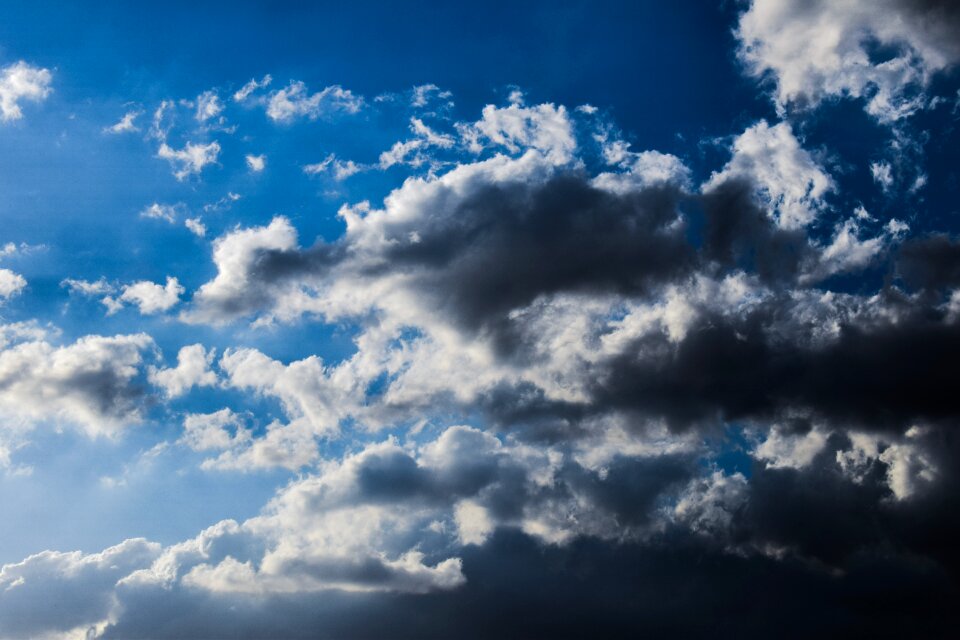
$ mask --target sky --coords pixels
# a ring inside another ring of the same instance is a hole
[[[4,3],[0,8],[0,606],[0,638],[54,638],[797,637],[853,635],[949,637],[958,620],[960,457],[960,204],[960,7],[946,0],[683,2],[294,3]]]

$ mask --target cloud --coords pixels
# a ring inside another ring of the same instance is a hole
[[[430,157],[425,153],[426,149],[433,147],[443,149],[449,149],[454,146],[455,140],[451,135],[438,133],[425,124],[422,120],[414,117],[410,119],[410,130],[417,136],[412,139],[395,143],[390,149],[381,153],[379,157],[379,165],[382,170],[398,164],[406,164],[410,166],[417,167],[429,161]]]
[[[0,300],[5,300],[20,293],[27,285],[26,279],[22,276],[8,269],[0,268]]]
[[[283,123],[288,123],[299,117],[306,117],[311,120],[332,115],[337,113],[356,114],[364,104],[363,99],[338,85],[329,86],[318,92],[309,95],[306,85],[299,81],[292,81],[288,86],[271,94],[267,102],[267,115],[272,120]]]
[[[141,281],[124,286],[117,301],[137,305],[141,314],[148,315],[165,312],[180,302],[180,296],[185,290],[176,277],[167,277],[166,284],[162,285],[148,281]]]
[[[166,142],[162,143],[157,153],[158,157],[169,161],[174,170],[174,176],[181,181],[192,175],[199,174],[205,166],[216,163],[221,149],[218,142],[214,141],[206,144],[188,142],[183,149],[177,150],[170,147]]]
[[[808,151],[801,147],[789,124],[784,122],[771,126],[765,121],[761,121],[747,129],[733,141],[731,158],[721,171],[713,173],[702,189],[707,192],[732,179],[747,178],[756,188],[755,194],[761,204],[768,208],[780,227],[788,230],[801,228],[813,222],[824,207],[823,197],[835,188],[833,181]]]
[[[261,80],[252,79],[237,91],[233,94],[233,100],[237,102],[244,102],[251,94],[259,89],[269,86],[272,82],[272,78],[270,74],[266,74]]]
[[[210,369],[216,351],[212,349],[208,352],[200,343],[181,348],[178,353],[176,367],[163,369],[150,367],[149,378],[151,383],[163,389],[165,394],[169,398],[176,398],[183,395],[195,386],[215,386],[218,382],[217,374]]]
[[[108,336],[86,336],[67,346],[56,346],[40,338],[30,338],[5,347],[0,352],[0,412],[7,417],[7,424],[29,426],[41,422],[63,423],[78,426],[90,436],[116,434],[127,425],[139,422],[142,417],[142,402],[147,394],[138,381],[144,352],[154,347],[152,339],[145,334]]]
[[[450,91],[440,89],[437,85],[431,83],[415,86],[412,90],[412,95],[410,101],[410,106],[414,108],[422,108],[434,101],[444,101],[441,107],[449,107],[453,105],[451,100],[452,94]]]
[[[251,438],[250,430],[244,426],[244,418],[229,409],[223,409],[216,412],[205,414],[188,414],[184,419],[184,433],[179,442],[196,451],[220,451],[237,448],[247,443]]]
[[[207,230],[200,217],[190,218],[186,219],[184,224],[190,232],[199,237],[204,237]]]
[[[20,119],[24,116],[19,102],[24,101],[39,102],[45,100],[51,93],[52,74],[48,69],[32,66],[24,61],[20,61],[0,69],[0,120],[7,122]]]
[[[258,155],[247,154],[245,157],[246,163],[250,171],[257,173],[262,172],[266,165],[266,156],[262,154]]]
[[[552,163],[559,164],[569,162],[576,147],[572,123],[564,106],[557,106],[549,103],[527,108],[517,101],[506,107],[499,108],[490,104],[483,108],[481,120],[469,125],[460,125],[459,130],[462,140],[471,151],[478,153],[489,146],[506,148],[510,153],[517,153],[523,148],[532,148],[542,152]]]
[[[322,162],[305,165],[303,168],[304,173],[311,175],[315,175],[323,173],[330,172],[333,177],[336,181],[340,182],[356,174],[366,170],[365,166],[358,164],[351,160],[344,161],[339,159],[333,154],[329,154]]]
[[[105,278],[101,278],[96,281],[88,281],[80,279],[76,279],[66,278],[61,283],[61,287],[67,287],[71,294],[77,294],[87,296],[93,296],[115,292],[115,287],[111,284],[107,282]]]
[[[758,78],[771,78],[775,87],[773,96],[778,109],[814,107],[826,99],[846,97],[864,99],[867,112],[883,123],[892,123],[927,107],[928,97],[925,92],[934,74],[955,64],[960,58],[955,36],[960,20],[951,3],[902,0],[832,2],[796,2],[792,0],[754,0],[741,16],[735,32],[740,44],[739,54],[749,74]]]
[[[111,134],[118,134],[132,132],[136,132],[140,130],[133,122],[144,112],[140,111],[131,111],[124,114],[118,122],[110,126],[104,127],[103,132]]]
[[[75,634],[79,637],[102,630],[117,616],[117,603],[113,591],[117,580],[152,561],[160,551],[161,545],[137,538],[129,540],[98,553],[84,554],[78,551],[66,553],[47,551],[29,557],[18,563],[4,565],[0,570],[0,632],[4,637],[19,638]],[[49,607],[51,593],[56,593],[57,607]]]
[[[178,211],[183,205],[179,203],[173,205],[156,203],[155,202],[143,209],[140,213],[140,217],[150,219],[154,219],[163,220],[171,224],[175,223],[178,216]]]
[[[195,118],[198,122],[203,123],[219,116],[224,110],[224,106],[220,100],[218,94],[213,90],[209,90],[200,94],[196,100],[196,109]]]

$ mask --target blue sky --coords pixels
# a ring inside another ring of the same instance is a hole
[[[0,7],[0,458],[0,637],[192,637],[377,635],[418,614],[409,634],[421,637],[456,619],[466,635],[556,635],[557,629],[605,628],[611,636],[666,629],[697,636],[682,613],[632,615],[623,602],[649,598],[612,566],[646,567],[665,588],[684,579],[686,552],[711,558],[705,581],[725,593],[736,575],[763,575],[776,601],[769,618],[727,624],[739,635],[762,635],[803,584],[827,584],[858,598],[862,571],[886,572],[885,595],[918,583],[928,602],[887,612],[869,595],[862,611],[811,598],[808,632],[837,631],[836,624],[910,625],[923,610],[933,633],[949,616],[936,605],[957,591],[955,557],[932,541],[957,529],[947,505],[957,490],[953,357],[960,355],[960,244],[957,233],[960,14],[947,2],[816,3],[752,0],[742,2],[304,3],[8,3]],[[508,616],[477,628],[461,607],[511,600],[511,581],[550,584],[558,603],[593,590],[570,619],[520,597],[533,627]],[[565,567],[585,558],[596,574],[550,576],[548,556]],[[711,596],[687,594],[693,618],[720,606]],[[216,616],[241,604],[258,613],[227,624]],[[594,597],[593,580],[622,589],[621,600]],[[67,603],[57,616],[43,608],[53,593]],[[837,523],[811,533],[809,521]]]

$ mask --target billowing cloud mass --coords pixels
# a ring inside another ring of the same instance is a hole
[[[65,437],[108,452],[95,469],[98,509],[131,509],[124,533],[107,542],[21,553],[0,563],[0,636],[116,638],[731,637],[950,636],[958,619],[960,452],[960,233],[953,218],[958,12],[948,2],[899,0],[827,2],[752,1],[731,7],[719,38],[737,50],[714,51],[756,95],[719,119],[661,136],[632,134],[595,95],[570,102],[509,86],[488,104],[460,113],[461,94],[421,80],[371,94],[369,102],[339,84],[278,83],[250,70],[203,92],[161,98],[142,152],[169,190],[125,199],[123,233],[150,230],[98,262],[78,250],[58,276],[25,252],[0,253],[0,302],[14,317],[0,325],[0,480],[24,483],[42,465],[35,451]],[[658,106],[626,121],[665,117]],[[57,305],[36,297],[52,288]]]

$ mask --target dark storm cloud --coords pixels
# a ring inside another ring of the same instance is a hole
[[[464,548],[463,559],[467,583],[456,591],[415,596],[369,595],[338,592],[267,597],[220,597],[192,590],[124,587],[119,594],[124,613],[104,637],[125,639],[190,637],[219,638],[456,638],[710,637],[773,637],[880,636],[946,638],[960,619],[948,605],[959,596],[956,586],[938,570],[901,554],[865,553],[840,574],[825,573],[803,562],[727,554],[698,538],[671,534],[649,544],[610,544],[584,538],[566,547],[547,547],[516,531],[501,530],[485,546]]]
[[[913,238],[905,242],[900,249],[895,261],[895,275],[909,287],[916,290],[939,291],[960,286],[960,243],[944,234],[935,234],[924,237]]]
[[[436,212],[413,224],[388,225],[386,238],[393,243],[383,256],[381,269],[413,273],[415,287],[469,331],[489,327],[512,310],[526,306],[541,295],[563,292],[604,293],[635,295],[649,292],[651,288],[689,272],[694,265],[694,253],[676,222],[680,192],[670,185],[617,195],[590,186],[583,175],[562,175],[539,185],[517,184],[488,186],[467,197],[451,211]],[[408,236],[415,231],[419,240],[410,243]]]
[[[804,261],[813,257],[806,234],[800,230],[782,230],[775,225],[766,211],[758,206],[753,195],[754,187],[749,181],[742,179],[731,179],[717,186],[699,199],[705,215],[704,232],[701,256],[708,263],[712,262],[728,269],[739,268],[749,273],[755,273],[767,283],[789,283],[795,280]]]
[[[712,420],[767,420],[785,416],[789,410],[798,410],[829,421],[871,429],[904,429],[916,420],[960,419],[960,380],[952,373],[960,359],[960,325],[922,316],[874,327],[842,326],[838,337],[823,346],[804,346],[797,338],[782,339],[770,330],[778,310],[775,305],[753,313],[741,320],[717,316],[704,318],[676,345],[659,335],[642,339],[608,363],[608,368],[598,377],[593,399],[596,406],[623,408],[665,418],[676,427]]]

